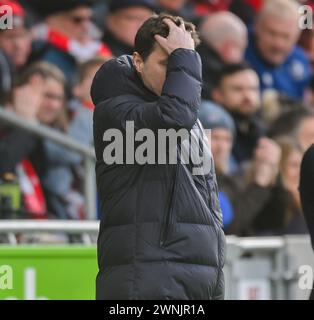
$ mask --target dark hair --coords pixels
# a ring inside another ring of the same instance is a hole
[[[275,138],[287,135],[294,136],[299,127],[303,120],[314,116],[314,110],[308,106],[303,104],[295,105],[295,110],[290,110],[283,113],[279,118],[274,121],[268,131],[268,136],[271,138],[275,139]]]
[[[226,64],[220,71],[217,75],[217,77],[215,82],[217,86],[219,86],[226,76],[227,77],[236,74],[236,73],[248,70],[254,70],[248,63],[243,61],[243,62],[238,63]]]
[[[159,15],[154,15],[145,21],[139,29],[136,35],[135,40],[135,51],[139,53],[144,61],[151,53],[154,50],[155,42],[154,36],[157,34],[162,36],[167,37],[169,33],[169,28],[167,24],[162,21],[166,18],[171,19],[175,24],[179,26],[183,20],[186,30],[190,32],[196,47],[200,42],[199,37],[195,27],[192,23],[184,21],[182,17],[169,15],[169,14],[162,13]]]

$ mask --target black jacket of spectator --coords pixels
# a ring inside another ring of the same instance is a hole
[[[54,162],[55,167],[51,167],[51,152],[55,150],[63,153],[62,156],[60,154],[58,159],[61,164],[67,161],[71,155],[70,152],[61,147],[52,149],[49,154],[43,142],[40,138],[36,137],[22,129],[7,127],[0,123],[0,179],[7,173],[11,173],[16,174],[17,166],[24,160],[29,160],[40,180],[44,195],[47,208],[46,214],[50,217],[67,219],[66,206],[63,199],[59,198],[54,191],[47,187],[47,173],[52,169],[57,167],[57,161]],[[22,203],[22,212],[28,218],[30,213],[24,210],[24,203]]]
[[[308,227],[311,236],[312,246],[314,250],[314,199],[313,195],[314,185],[314,145],[312,145],[307,151],[304,156],[301,166],[300,187],[299,187],[301,199],[303,210]],[[314,301],[314,289],[312,291],[310,299]]]
[[[21,129],[9,128],[6,127],[1,124],[0,131],[0,176],[6,173],[15,173],[16,167],[21,161],[27,158],[35,159],[32,156],[37,149],[38,152],[39,140],[30,134]],[[39,164],[33,163],[40,171],[43,169]]]
[[[5,174],[9,173],[16,174],[17,165],[18,165],[24,160],[29,160],[33,166],[35,171],[39,178],[46,172],[46,160],[42,144],[41,145],[40,139],[21,129],[8,127],[0,123],[0,179],[2,179]],[[22,217],[28,218],[30,213],[25,211],[24,203],[21,203],[22,206],[21,211]],[[45,197],[47,201],[47,196],[45,193]]]
[[[177,49],[169,57],[166,80],[160,97],[148,90],[137,75],[132,63],[131,56],[124,56],[107,62],[97,73],[93,82],[91,93],[95,105],[94,118],[94,138],[97,161],[96,166],[97,186],[101,201],[102,216],[98,241],[98,257],[99,271],[96,282],[96,299],[222,299],[224,295],[224,280],[222,268],[224,263],[225,237],[222,228],[222,218],[218,198],[216,177],[211,156],[211,171],[206,175],[192,175],[188,166],[181,163],[175,164],[120,164],[107,165],[103,159],[103,150],[110,143],[103,141],[104,131],[111,128],[119,129],[125,134],[126,120],[133,120],[135,129],[148,128],[155,132],[159,129],[180,128],[190,129],[198,124],[197,117],[198,107],[201,101],[201,63],[199,55],[193,50]]]
[[[229,112],[234,120],[236,127],[236,139],[233,148],[232,153],[234,157],[238,164],[240,164],[251,159],[259,139],[265,134],[265,129],[263,124],[260,119],[258,114],[251,116],[244,116],[237,112]]]

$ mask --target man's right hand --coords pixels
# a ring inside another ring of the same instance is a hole
[[[171,19],[167,18],[166,17],[163,21],[169,26],[169,34],[167,38],[165,38],[159,35],[155,35],[155,39],[159,44],[168,54],[169,55],[175,50],[179,48],[191,49],[195,50],[195,44],[190,32],[186,31],[183,19],[180,26],[177,26]]]

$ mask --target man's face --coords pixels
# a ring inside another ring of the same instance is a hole
[[[300,179],[300,169],[302,160],[302,156],[303,156],[301,152],[297,150],[293,150],[289,155],[287,159],[286,160],[285,166],[283,169],[283,178],[285,186],[286,187],[290,190],[296,190],[297,192]]]
[[[271,63],[271,64],[278,65],[282,64],[290,53],[297,40],[299,36],[299,31],[297,25],[297,20],[291,16],[291,18],[278,17],[277,15],[266,15],[268,16],[261,17],[256,24],[255,28],[256,38],[257,45],[264,59]]]
[[[92,11],[90,8],[82,6],[68,12],[62,14],[62,20],[61,24],[64,31],[69,38],[74,39],[80,42],[86,41],[90,39],[90,32],[92,15]]]
[[[0,32],[0,47],[10,59],[14,66],[18,68],[24,66],[31,52],[31,38],[29,34],[25,28],[21,26],[11,29]]]
[[[230,111],[240,113],[248,116],[256,112],[260,105],[259,80],[257,75],[252,69],[247,69],[233,74],[225,77],[220,84],[219,88],[215,89],[213,93],[214,100],[225,107]]]
[[[245,50],[247,46],[247,40],[248,39],[245,38],[232,41],[234,40],[229,40],[229,39],[222,43],[217,49],[217,50],[224,61],[226,63],[239,63],[244,60],[243,59]]]
[[[163,86],[166,78],[166,73],[168,60],[168,56],[166,52],[161,48],[159,44],[155,43],[155,48],[144,62],[141,57],[138,53],[133,53],[133,61],[136,69],[140,75],[145,86],[149,89],[156,94],[160,96],[162,91]]]
[[[61,83],[60,83],[54,79],[50,78],[42,81],[44,81],[44,87],[42,101],[39,110],[38,114],[38,118],[40,122],[47,125],[51,125],[56,120],[60,113],[64,105],[64,89]]]
[[[107,25],[109,29],[114,35],[118,39],[124,43],[130,46],[134,46],[135,37],[138,30],[143,23],[152,15],[152,11],[146,7],[138,6],[127,8],[116,11],[118,12],[113,13],[107,17]]]
[[[215,128],[211,130],[210,131],[210,137],[207,137],[210,139],[211,143],[211,150],[215,161],[215,165],[218,170],[223,172],[227,169],[230,157],[232,146],[233,139],[232,134],[230,131],[224,128]]]

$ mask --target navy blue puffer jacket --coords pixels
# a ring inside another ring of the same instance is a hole
[[[200,144],[200,153],[206,152],[211,164],[211,170],[202,174],[192,174],[190,163],[164,164],[106,164],[103,158],[103,151],[110,142],[103,141],[104,131],[108,129],[118,129],[126,134],[126,121],[134,121],[134,129],[150,128],[154,133],[159,129],[187,129],[191,136],[195,136],[194,129],[203,140],[204,132],[198,119],[198,110],[201,100],[201,62],[197,51],[186,49],[176,49],[169,57],[166,77],[161,96],[156,95],[146,88],[134,69],[131,56],[123,56],[106,62],[98,71],[93,81],[91,95],[96,106],[94,113],[94,142],[97,160],[96,167],[97,186],[100,199],[102,215],[98,240],[98,260],[99,270],[96,281],[96,299],[182,299],[224,299],[224,283],[223,270],[225,250],[225,238],[222,228],[222,218],[218,200],[217,184],[213,164],[212,156],[208,148]],[[180,148],[185,145],[177,143]]]

